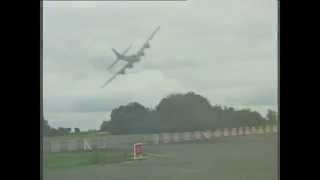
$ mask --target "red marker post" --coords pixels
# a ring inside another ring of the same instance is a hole
[[[133,152],[134,160],[139,159],[141,159],[143,156],[144,151],[144,147],[143,143],[135,143],[133,146]]]

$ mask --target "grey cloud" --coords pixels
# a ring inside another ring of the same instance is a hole
[[[74,74],[73,79],[74,80],[80,80],[84,79],[88,77],[88,74],[83,72],[81,72]]]
[[[228,98],[228,101],[233,102],[230,104],[240,105],[255,106],[275,106],[277,103],[277,90],[272,88],[268,88],[264,89],[256,88],[258,89],[246,91],[248,92],[239,96],[232,96]]]
[[[66,97],[59,97],[45,98],[44,100],[44,104],[46,107],[46,109],[50,109],[51,112],[65,112],[63,113],[70,112],[87,113],[94,112],[106,112],[110,111],[116,107],[123,104],[130,102],[130,98],[125,99],[114,97],[114,98],[92,97],[76,97],[68,96]]]

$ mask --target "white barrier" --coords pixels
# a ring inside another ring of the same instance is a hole
[[[263,126],[260,126],[258,129],[257,135],[258,134],[264,134],[264,130]]]
[[[170,143],[171,142],[171,138],[170,133],[161,133],[160,136],[160,143],[165,143],[163,144]]]
[[[256,128],[257,127],[252,126],[251,129],[251,134],[256,134],[257,133]]]
[[[237,128],[232,128],[231,131],[231,136],[237,136]]]
[[[78,151],[76,150],[81,149],[82,143],[82,141],[80,140],[71,140],[67,141],[68,146],[67,144],[67,151]]]
[[[206,139],[211,139],[212,136],[212,132],[209,130],[201,132],[203,137]]]
[[[61,147],[59,142],[56,142],[54,141],[48,144],[50,144],[50,149],[48,149],[48,151],[53,152],[60,152],[61,151]]]
[[[223,132],[223,136],[229,136],[229,132],[228,128],[224,128]]]
[[[214,138],[218,138],[222,136],[229,136],[246,135],[255,134],[274,133],[278,132],[277,126],[270,126],[250,127],[246,127],[232,128],[231,129],[225,128],[221,129],[217,129],[213,131],[209,130],[203,131],[185,132],[177,133],[165,133],[155,134],[133,135],[109,135],[105,137],[100,137],[84,139],[56,140],[45,139],[43,146],[43,150],[46,152],[52,152],[75,151],[87,150],[100,149],[104,149],[126,145],[133,144],[139,142],[146,144],[165,144],[183,142],[194,140],[208,140]]]
[[[242,127],[239,127],[238,130],[238,135],[244,135],[244,131]]]
[[[184,141],[188,141],[192,140],[191,133],[189,132],[183,132],[182,135],[183,135],[183,139]]]
[[[221,130],[220,129],[216,129],[214,132],[214,136],[217,137],[221,137],[222,135]]]
[[[271,129],[269,125],[268,124],[265,128],[265,133],[270,133],[271,131]]]
[[[152,139],[152,144],[159,144],[160,140],[160,139],[158,134],[153,134],[152,137],[153,141]]]
[[[273,133],[277,133],[278,131],[278,127],[274,125],[272,129],[273,131]]]
[[[60,147],[61,151],[68,151],[68,147],[69,145],[68,141],[64,140],[63,140],[61,141],[60,142]]]
[[[91,151],[92,149],[91,145],[90,145],[86,139],[83,139],[83,150],[85,151],[89,151],[87,150]]]
[[[243,134],[247,135],[250,135],[251,134],[250,127],[246,126],[248,127],[245,127],[245,133]]]
[[[174,133],[172,134],[173,138],[172,137],[173,141],[174,142],[180,142],[180,137],[179,133]]]
[[[201,132],[200,131],[196,131],[192,133],[192,136],[193,140],[201,140],[202,139]]]

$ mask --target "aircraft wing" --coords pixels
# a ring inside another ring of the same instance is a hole
[[[126,69],[133,63],[128,63],[124,66],[117,72],[107,81],[105,83],[102,87],[103,88],[113,80],[120,74],[124,74]]]
[[[106,69],[110,70],[120,59],[118,58]],[[132,44],[130,44],[130,46],[126,49],[123,51],[121,55],[125,55],[129,50],[132,46]]]
[[[159,25],[152,33],[142,46],[139,50],[137,54],[141,54],[141,52],[143,52],[145,48],[148,48],[149,46],[149,41],[152,40],[156,33],[159,31],[160,27]]]

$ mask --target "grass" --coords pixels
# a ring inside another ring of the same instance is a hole
[[[208,180],[216,179],[221,180],[277,180],[277,135],[265,134],[263,135],[255,135],[231,137],[222,137],[211,142],[191,143],[164,145],[153,145],[145,146],[146,159],[141,161],[133,161],[118,163],[113,163],[97,164],[92,156],[89,158],[82,154],[67,154],[62,159],[62,155],[58,158],[52,156],[47,160],[54,162],[49,162],[52,168],[46,168],[45,177],[46,180],[85,180],[89,179],[94,180],[106,179],[115,180],[139,180],[143,179],[162,180],[193,180],[195,179]],[[52,169],[54,163],[60,163],[60,168]],[[73,163],[66,160],[60,161],[63,159],[74,159]],[[69,164],[67,169],[66,164]]]
[[[65,140],[72,139],[87,138],[104,137],[110,136],[109,135],[109,133],[105,132],[81,132],[77,134],[71,134],[60,136],[47,137],[47,139],[54,140]]]
[[[81,166],[85,166],[95,164],[99,164],[101,165],[113,163],[117,163],[130,160],[131,158],[131,152],[129,151],[108,150],[108,151],[96,150],[98,151],[84,152],[74,152],[52,153],[48,153],[44,155],[44,165],[47,170],[55,170],[64,169],[75,168]]]

